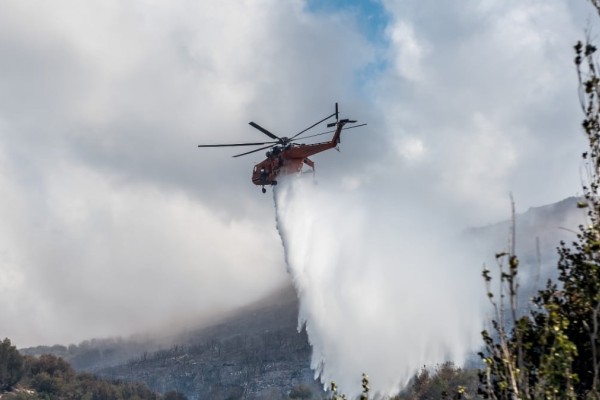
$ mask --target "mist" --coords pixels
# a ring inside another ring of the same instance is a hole
[[[465,356],[479,345],[484,297],[480,275],[481,261],[475,253],[470,260],[468,245],[458,240],[460,227],[449,223],[452,219],[441,209],[422,208],[409,197],[391,194],[389,188],[351,187],[339,182],[315,182],[309,178],[284,180],[274,192],[277,226],[284,245],[286,261],[300,300],[299,329],[305,326],[313,350],[311,366],[324,385],[334,380],[343,393],[353,396],[360,393],[361,373],[369,373],[372,391],[385,395],[397,393],[420,368],[451,360],[460,365],[465,360]]]

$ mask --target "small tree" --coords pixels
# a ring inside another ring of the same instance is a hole
[[[338,390],[337,385],[335,382],[331,382],[330,389],[332,395],[330,400],[345,400],[347,399],[345,394],[338,394]]]
[[[577,347],[570,339],[566,331],[569,325],[569,318],[563,314],[558,302],[545,294],[557,292],[555,283],[549,282],[547,288],[540,292],[540,296],[534,299],[535,309],[527,315],[519,316],[517,308],[518,278],[518,258],[512,253],[501,253],[496,256],[499,262],[500,278],[500,292],[497,300],[489,285],[491,281],[490,270],[484,270],[483,275],[488,287],[488,296],[494,308],[496,316],[492,323],[492,335],[486,329],[482,333],[486,349],[479,354],[484,362],[484,368],[480,375],[481,387],[480,392],[484,397],[495,399],[575,398],[574,384],[577,380],[577,375],[573,372],[572,365],[577,353]],[[503,263],[508,258],[508,270],[506,271]]]
[[[0,391],[4,391],[12,389],[20,380],[24,373],[23,358],[16,349],[16,347],[11,345],[11,341],[6,337],[0,344]]]
[[[363,373],[361,382],[362,390],[361,396],[358,398],[361,400],[368,400],[369,398],[369,393],[370,389],[368,375],[365,373]]]

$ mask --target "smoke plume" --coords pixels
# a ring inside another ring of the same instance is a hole
[[[385,395],[395,393],[423,366],[432,366],[450,359],[459,365],[478,344],[481,325],[482,284],[479,272],[481,263],[466,260],[457,236],[458,228],[446,229],[435,214],[441,210],[422,210],[382,191],[362,190],[332,182],[318,185],[308,178],[286,180],[278,185],[274,194],[277,226],[285,249],[286,262],[300,300],[299,329],[305,327],[313,349],[311,366],[324,385],[334,380],[345,394],[354,396],[360,393],[361,373],[369,373],[372,391]]]

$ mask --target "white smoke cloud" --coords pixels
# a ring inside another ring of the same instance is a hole
[[[276,289],[287,281],[281,264],[282,252],[272,245],[277,239],[274,231],[265,231],[262,225],[215,214],[181,191],[162,192],[149,185],[111,181],[89,169],[63,165],[50,174],[45,190],[37,197],[23,198],[19,187],[9,186],[0,192],[0,205],[8,217],[0,228],[0,253],[3,257],[0,285],[3,301],[2,335],[19,338],[19,343],[35,345],[43,336],[45,343],[75,343],[83,338],[102,337],[165,330],[215,317],[224,311],[234,309],[262,296],[266,288]],[[258,276],[261,284],[250,285]]]
[[[263,141],[266,137],[246,124],[253,119],[282,136],[303,128],[326,107],[328,111],[353,82],[355,72],[371,58],[369,45],[355,30],[351,18],[309,14],[301,1],[173,1],[165,4],[143,0],[94,3],[69,0],[20,2],[4,1],[0,18],[0,260],[0,337],[10,337],[17,346],[76,342],[94,337],[130,334],[175,322],[193,325],[257,299],[287,283],[279,239],[273,227],[270,203],[250,181],[251,166],[262,159],[264,153],[233,159],[228,149],[197,149],[196,144]],[[322,71],[336,71],[334,80]]]
[[[373,390],[382,394],[394,394],[424,365],[430,366],[451,359],[460,364],[468,353],[480,345],[479,333],[482,327],[481,300],[483,295],[476,260],[464,257],[466,246],[458,240],[458,230],[449,229],[442,211],[424,208],[419,203],[391,194],[389,190],[349,189],[331,182],[316,185],[309,179],[285,181],[276,188],[275,197],[278,228],[283,240],[289,269],[300,298],[299,325],[305,325],[313,349],[312,366],[324,384],[334,380],[345,394],[354,395],[360,393],[360,377],[363,372],[369,373]]]

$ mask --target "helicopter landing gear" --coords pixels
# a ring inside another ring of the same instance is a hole
[[[261,190],[264,195],[266,192],[266,190],[263,186]]]

